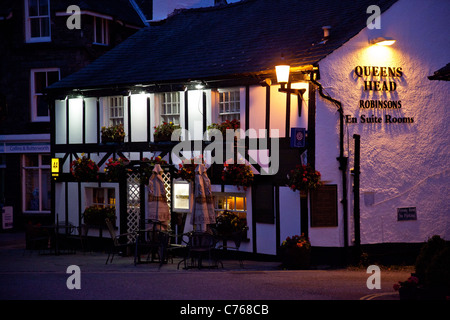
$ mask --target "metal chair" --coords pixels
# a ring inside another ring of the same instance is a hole
[[[136,237],[136,233],[130,233],[116,234],[114,227],[111,222],[107,217],[105,221],[112,239],[112,244],[109,251],[107,259],[105,264],[107,264],[110,257],[112,253],[112,256],[110,262],[111,264],[112,262],[115,254],[127,249],[134,245],[134,243],[128,243],[128,236],[132,235],[131,236],[135,239]],[[122,238],[126,238],[126,242],[123,242]]]
[[[187,256],[179,264],[184,261],[185,265],[185,269],[194,267],[198,267],[199,269],[203,267],[202,262],[204,254],[208,256],[209,263],[208,268],[218,267],[217,262],[216,258],[213,265],[213,251],[215,248],[217,241],[214,236],[210,233],[206,232],[192,232],[189,237],[189,240],[187,246]],[[187,265],[188,261],[190,261],[190,265]]]
[[[160,262],[160,266],[164,263],[165,257],[165,251],[167,247],[169,239],[166,232],[162,231],[162,224],[160,221],[149,219],[145,219],[141,221],[140,229],[137,231],[137,235],[135,245],[135,257],[134,262],[136,266],[139,263]],[[144,261],[141,260],[141,254],[147,254],[147,259]]]
[[[246,228],[240,231],[231,233],[231,236],[223,239],[223,244],[218,247],[218,249],[228,250],[232,250],[236,251],[236,255],[239,262],[241,268],[244,268],[244,264],[240,254],[239,253],[240,246],[244,235],[247,229]],[[234,243],[234,247],[233,245],[228,245],[229,241],[231,241]]]

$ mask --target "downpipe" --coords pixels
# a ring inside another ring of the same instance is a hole
[[[339,113],[340,123],[339,128],[340,126],[339,157],[336,159],[339,163],[339,168],[342,173],[342,182],[343,186],[342,195],[342,199],[344,222],[344,246],[346,254],[345,259],[347,262],[348,242],[348,206],[347,183],[348,157],[344,157],[344,113],[341,102],[327,95],[323,92],[323,88],[321,84],[314,79],[316,73],[311,74],[310,81],[318,87],[319,93],[320,96],[336,105]]]

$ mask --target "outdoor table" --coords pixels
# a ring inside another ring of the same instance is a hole
[[[223,265],[221,261],[216,259],[213,256],[213,252],[215,248],[217,240],[212,234],[204,232],[191,232],[187,234],[189,239],[186,245],[187,249],[186,253],[185,258],[178,263],[178,269],[180,264],[184,262],[184,269],[196,268],[200,269],[205,268],[218,268],[218,261]],[[205,252],[208,256],[209,262],[209,266],[203,266],[203,255]],[[190,264],[187,263],[190,259]],[[212,262],[214,259],[214,265]]]

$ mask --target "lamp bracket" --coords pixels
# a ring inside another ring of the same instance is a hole
[[[294,89],[290,88],[290,85],[289,82],[287,87],[283,84],[282,83],[281,88],[278,89],[279,92],[283,92],[287,94],[293,94],[297,95],[298,100],[298,113],[300,118],[301,116],[301,102],[303,98],[303,94],[305,93],[306,89]]]

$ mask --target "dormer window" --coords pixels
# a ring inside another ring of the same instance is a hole
[[[35,42],[47,42],[51,41],[50,16],[50,0],[25,0],[25,24],[26,42],[30,43]]]
[[[109,29],[108,20],[100,17],[94,16],[94,44],[107,45],[109,45]]]

